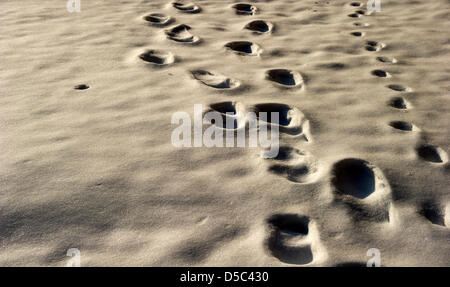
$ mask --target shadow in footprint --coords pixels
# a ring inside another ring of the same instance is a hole
[[[197,5],[192,2],[182,1],[176,1],[172,3],[172,5],[173,7],[184,13],[191,13],[193,14],[198,13],[201,11],[201,7]]]
[[[448,157],[446,153],[440,147],[429,145],[424,144],[419,146],[416,149],[418,156],[424,160],[433,163],[445,163],[448,161]]]
[[[332,184],[336,187],[336,191],[342,194],[350,195],[362,199],[366,198],[375,191],[375,177],[372,168],[369,167],[367,162],[359,159],[349,158],[340,161],[333,166],[332,176]]]
[[[255,15],[257,10],[258,9],[254,6],[250,4],[244,3],[239,3],[232,6],[232,8],[234,8],[237,15]]]
[[[225,101],[227,102],[223,102],[215,103],[210,105],[210,109],[205,112],[215,112],[219,114],[221,121],[219,122],[211,121],[216,127],[226,129],[236,129],[241,128],[245,126],[245,116],[244,118],[245,107],[241,103],[237,102]]]
[[[239,55],[246,56],[257,56],[261,53],[261,49],[258,45],[251,42],[245,41],[236,41],[234,42],[230,42],[225,45],[226,48],[230,50]]]
[[[153,13],[144,16],[143,19],[149,23],[149,25],[156,26],[166,26],[173,22],[174,20],[173,18],[167,15],[159,13]]]
[[[200,40],[199,37],[193,35],[188,31],[192,29],[191,28],[190,26],[184,24],[180,24],[166,31],[165,32],[168,38],[177,42],[192,43],[196,43]]]
[[[355,32],[351,32],[350,34],[356,37],[361,37],[365,34],[362,32],[357,31]]]
[[[414,127],[411,123],[403,121],[392,121],[388,124],[392,127],[398,130],[407,131],[412,131]]]
[[[364,10],[360,10],[362,9],[354,11],[358,14],[363,15],[370,15],[371,13]]]
[[[397,63],[397,59],[390,57],[378,57],[376,58],[379,62],[386,63]]]
[[[266,73],[266,79],[275,83],[280,87],[289,88],[298,87],[302,87],[304,82],[302,76],[298,72],[290,70],[284,69],[271,69],[273,70],[268,70]]]
[[[394,97],[389,101],[388,105],[397,109],[403,109],[405,110],[411,108],[411,107],[410,103],[403,98],[401,97]]]
[[[305,117],[301,111],[294,107],[289,106],[285,104],[275,103],[266,103],[264,104],[259,104],[255,105],[251,108],[251,112],[255,113],[256,118],[260,120],[260,124],[265,122],[271,125],[278,124],[280,132],[285,133],[292,135],[303,136],[305,141],[311,141],[311,138],[309,128],[309,121]],[[276,116],[276,118],[272,118],[272,116]],[[278,123],[275,122],[278,120]]]
[[[317,167],[313,166],[313,163],[306,161],[305,163],[289,165],[277,164],[271,165],[268,170],[280,176],[284,176],[289,180],[293,182],[300,183],[308,183],[313,181],[314,175],[318,172]]]
[[[195,79],[203,83],[203,84],[216,89],[220,89],[229,90],[234,89],[240,86],[240,82],[234,79],[232,79],[218,73],[204,70],[193,70],[195,71],[191,71],[191,73]]]
[[[85,90],[89,88],[89,86],[85,84],[82,84],[74,86],[74,89],[79,90]]]
[[[210,105],[211,109],[220,113],[227,114],[236,114],[236,103],[234,102],[229,101],[225,102],[215,103]]]
[[[419,213],[423,216],[427,218],[431,223],[442,226],[445,226],[445,213],[444,208],[442,205],[435,201],[428,201],[423,203],[422,202],[421,208]]]
[[[291,117],[290,113],[289,113],[291,109],[290,106],[283,104],[269,103],[271,104],[258,104],[254,106],[254,110],[256,114],[258,119],[264,120],[269,123],[274,123],[273,119],[272,118],[272,114],[273,112],[278,113],[279,118],[278,119],[278,124],[282,126],[289,126],[290,123],[292,118]],[[267,117],[268,118],[260,118],[260,113],[266,113]]]
[[[354,18],[358,18],[362,16],[361,15],[357,13],[350,13],[352,14],[348,14],[348,17]]]
[[[270,217],[267,221],[270,231],[268,242],[268,248],[272,255],[280,260],[280,261],[291,264],[307,264],[313,262],[313,255],[309,238],[309,225],[310,221],[308,217],[294,214],[277,214]]]
[[[168,52],[160,50],[147,50],[141,54],[140,53],[139,58],[146,62],[161,66],[172,64],[175,60],[175,59],[174,55],[170,52]]]
[[[300,183],[309,183],[313,181],[318,178],[319,173],[319,165],[317,159],[313,156],[307,152],[303,152],[295,148],[288,146],[280,146],[278,151],[278,155],[274,158],[270,158],[270,163],[268,171],[284,177],[293,182]],[[263,156],[264,158],[268,158],[267,156]]]
[[[244,28],[251,31],[256,34],[267,34],[271,32],[273,28],[273,24],[272,23],[261,20],[254,20],[247,24],[246,25]]]
[[[381,50],[387,46],[383,43],[378,42],[374,41],[367,41],[366,44],[366,49],[367,51],[376,52]]]
[[[357,221],[366,220],[377,222],[389,222],[391,210],[391,192],[389,183],[382,173],[380,169],[366,161],[355,158],[348,158],[337,162],[333,166],[331,174],[331,186],[337,203],[342,203],[348,207],[348,211],[352,216],[353,220]]]
[[[399,92],[403,92],[410,91],[411,89],[402,85],[396,84],[393,84],[386,86],[388,88],[395,91]]]
[[[375,76],[385,78],[389,77],[389,73],[385,72],[387,71],[376,69],[378,70],[375,70],[371,71],[371,74]]]

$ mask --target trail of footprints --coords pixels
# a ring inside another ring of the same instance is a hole
[[[380,169],[367,161],[356,158],[345,158],[332,165],[330,186],[337,201],[356,212],[355,220],[365,220],[381,222],[389,222],[392,205],[390,186]],[[269,252],[280,261],[291,264],[308,264],[314,261],[314,257],[321,252],[319,235],[313,219],[305,215],[293,214],[275,214],[266,220],[268,236],[265,244]],[[264,103],[247,106],[241,102],[223,101],[210,105],[206,111],[216,111],[223,117],[222,123],[211,121],[217,128],[233,132],[246,128],[250,129],[259,127],[250,127],[246,112],[254,112],[257,116],[261,112],[267,112],[268,116],[265,122],[268,128],[275,125],[270,117],[270,112],[278,112],[280,116],[278,124],[280,133],[295,137],[305,144],[311,143],[312,139],[309,127],[309,122],[303,113],[295,107],[280,103]],[[274,158],[265,157],[266,150],[261,150],[261,156],[267,164],[267,170],[297,184],[306,184],[314,182],[319,176],[321,170],[320,163],[309,151],[280,143],[278,155]],[[223,75],[218,71],[199,70],[190,71],[193,78],[208,87],[220,90],[233,90],[241,87],[241,81]],[[276,68],[265,72],[266,80],[281,89],[302,89],[304,85],[303,77],[298,71]],[[177,42],[191,44],[200,42],[200,37],[192,34],[190,25],[179,24],[165,30],[166,38]],[[415,149],[418,157],[433,164],[442,164],[448,161],[447,154],[437,146],[421,143]],[[225,49],[240,56],[258,57],[262,53],[262,49],[258,44],[248,41],[235,41],[223,44]],[[157,66],[166,66],[176,62],[176,58],[171,52],[149,49],[139,55],[139,59]],[[444,218],[446,208],[435,202],[426,202],[421,208],[421,213],[434,224],[446,225]],[[270,34],[274,28],[274,24],[263,20],[252,20],[242,27],[257,35]],[[173,17],[160,13],[152,13],[142,17],[150,26],[165,27],[175,22]],[[202,8],[193,2],[183,1],[176,1],[170,4],[180,12],[194,14],[202,12]],[[255,5],[244,3],[238,3],[231,6],[236,14],[244,17],[257,15],[259,10]],[[398,110],[409,110],[413,107],[404,95],[392,97],[386,105]],[[414,132],[421,130],[413,124],[405,121],[392,121],[387,124],[392,128],[404,132]],[[362,2],[351,2],[349,5],[357,10],[347,15],[351,18],[359,18],[372,14],[364,9]],[[371,52],[381,52],[387,44],[367,39],[364,43],[364,50]],[[391,91],[402,93],[412,91],[407,87],[397,83],[385,85]],[[391,79],[392,75],[387,71],[375,68],[370,74],[377,78]],[[385,56],[377,56],[376,61],[388,65],[397,63],[397,59]],[[364,38],[367,33],[359,31],[351,31],[350,36]],[[368,23],[355,22],[354,27],[369,27]]]
[[[383,177],[380,171],[375,167],[371,167],[369,173],[368,164],[355,159],[339,163],[342,164],[353,165],[352,169],[358,169],[343,177],[344,184],[340,183],[337,174],[340,173],[334,170],[334,174],[333,183],[337,190],[346,188],[350,191],[366,191],[363,193],[353,195],[357,197],[365,197],[378,189],[378,193],[383,192],[385,199],[380,201],[380,196],[377,197],[379,203],[385,206],[378,206],[376,210],[365,207],[356,207],[354,210],[369,212],[369,217],[373,219],[389,220],[389,210],[390,201],[387,190],[388,186],[387,182]],[[432,164],[441,165],[448,162],[448,155],[440,147],[428,144],[422,140],[415,146],[415,152],[419,158]],[[445,207],[441,204],[437,202],[425,202],[420,208],[420,213],[431,222],[438,225],[449,226],[449,222],[444,219],[447,210],[447,216],[448,218],[449,206]],[[404,111],[412,109],[411,104],[403,95],[390,98],[387,105],[395,109]],[[418,132],[421,130],[412,123],[405,121],[395,120],[388,123],[391,128],[403,132]],[[386,44],[375,41],[369,40],[365,42],[365,49],[370,52],[379,52],[385,48]],[[384,86],[394,92],[405,94],[413,90],[409,87],[396,83],[392,83]],[[371,70],[371,76],[386,79],[391,79],[392,75],[387,71],[379,69]],[[395,64],[399,61],[393,57],[379,56],[375,59],[382,64],[389,65]],[[347,15],[352,18],[358,18],[371,13],[365,13],[361,9]],[[353,182],[361,183],[360,187],[349,185],[345,183],[350,177],[354,177]],[[350,34],[357,37],[362,37],[367,34],[363,32],[357,31]],[[355,22],[354,26],[363,27],[371,26],[367,23]],[[362,7],[362,2],[352,2],[350,5],[354,7]],[[379,183],[386,182],[377,186],[376,181],[377,177]],[[386,211],[385,215],[375,210],[382,211]],[[359,181],[355,180],[358,178],[362,179]],[[378,176],[374,176],[377,172]]]
[[[438,147],[424,143],[420,143],[416,148],[417,155],[422,159],[431,163],[442,164],[448,162],[448,157],[444,151]],[[412,105],[402,96],[398,97],[394,97],[389,101],[388,105],[399,110],[408,110],[412,108]],[[411,123],[403,121],[391,121],[389,124],[392,128],[403,131],[410,132],[420,131],[420,129]],[[378,52],[385,48],[387,44],[371,40],[365,41],[365,50],[372,52]],[[358,18],[364,15],[370,15],[370,13],[360,9],[364,5],[360,2],[351,2],[350,6],[359,8],[358,10],[348,15],[350,18]],[[385,87],[395,92],[404,93],[411,92],[412,89],[401,84],[396,83],[386,84]],[[389,79],[393,76],[387,71],[379,69],[371,70],[371,75],[380,78]],[[391,57],[379,56],[375,60],[385,64],[397,64],[397,59]],[[351,33],[351,35],[361,37],[366,34],[360,31],[356,31]],[[357,22],[354,26],[363,26],[364,24]]]

